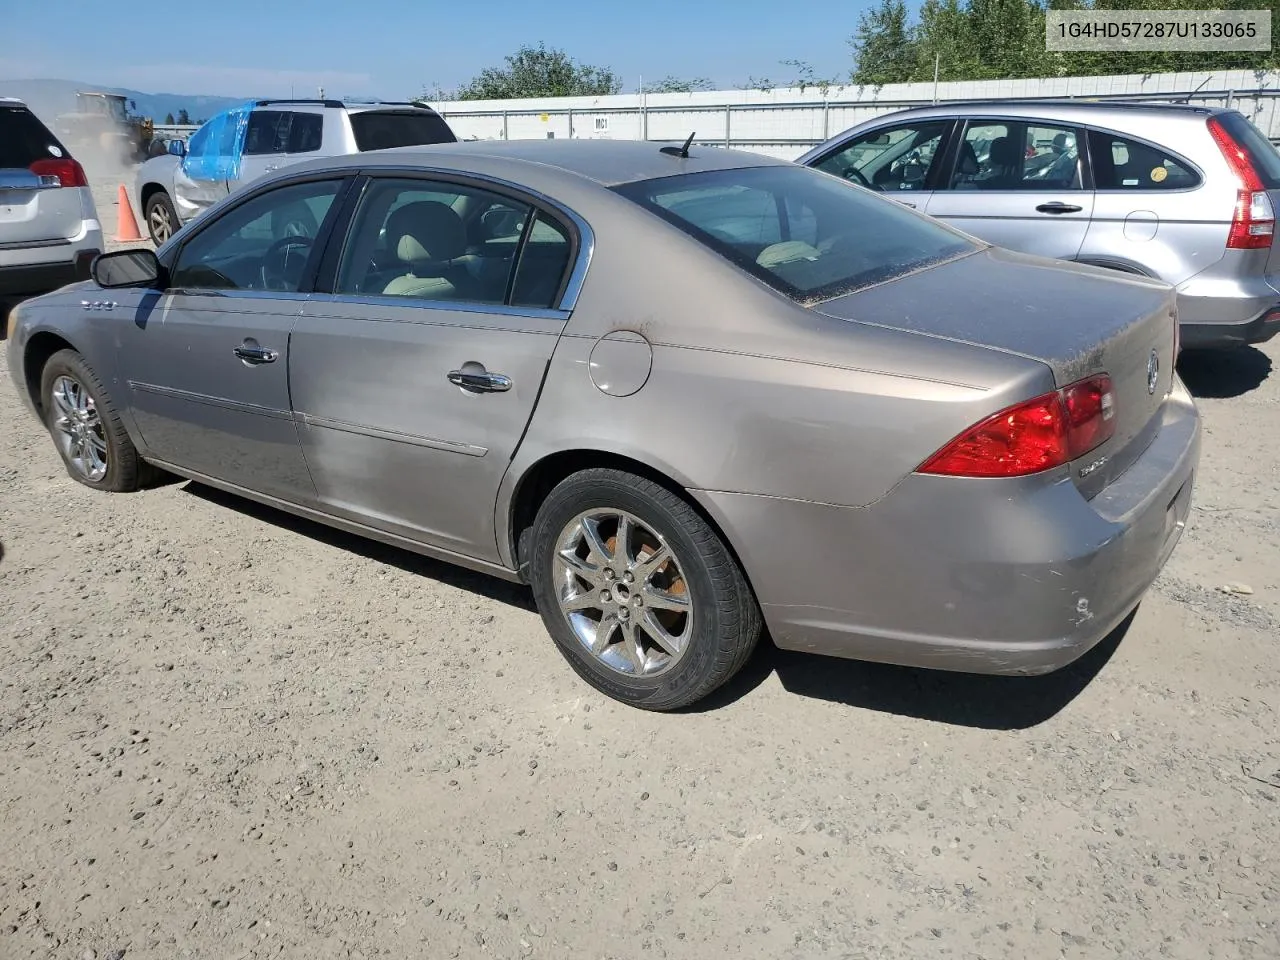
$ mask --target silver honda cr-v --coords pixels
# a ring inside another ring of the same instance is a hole
[[[1239,111],[1186,105],[1058,100],[964,102],[894,112],[860,124],[803,155],[798,161],[882,192],[993,244],[1030,253],[1100,265],[1162,279],[1176,288],[1183,346],[1225,346],[1264,342],[1280,331],[1280,245],[1276,241],[1275,212],[1280,203],[1280,154],[1254,125]]]

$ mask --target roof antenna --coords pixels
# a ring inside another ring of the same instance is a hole
[[[696,131],[691,133],[681,147],[667,146],[660,148],[660,152],[664,154],[676,156],[686,160],[689,156],[689,149],[693,141]]]

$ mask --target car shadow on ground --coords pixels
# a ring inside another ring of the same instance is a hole
[[[718,709],[744,696],[775,672],[788,693],[898,715],[962,726],[994,730],[1027,729],[1049,720],[1081,693],[1112,657],[1132,623],[1136,610],[1081,659],[1053,673],[1034,677],[991,676],[912,668],[819,656],[777,649],[766,639],[750,662],[732,682],[689,710],[698,712]]]
[[[1179,358],[1177,369],[1184,383],[1196,398],[1227,399],[1238,397],[1259,387],[1271,373],[1273,365],[1270,357],[1255,347],[1247,346],[1233,349],[1211,350],[1186,349]]]
[[[219,506],[378,562],[525,610],[535,611],[532,596],[527,587],[431,558],[344,531],[192,481],[179,481],[185,483],[183,491]]]
[[[1058,672],[1038,677],[986,676],[902,667],[778,650],[766,634],[749,662],[732,681],[685,712],[715,711],[743,699],[775,672],[785,690],[797,696],[830,701],[882,712],[963,726],[997,730],[1026,729],[1050,719],[1084,690],[1115,652],[1134,618],[1136,611],[1086,655]],[[529,588],[349,533],[192,481],[184,481],[183,491],[218,506],[396,568],[532,612],[536,611]],[[554,655],[554,647],[548,637],[547,655]]]

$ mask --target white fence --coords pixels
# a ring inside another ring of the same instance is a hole
[[[1243,112],[1273,140],[1280,139],[1280,71],[1222,71],[1147,75],[904,84],[820,88],[712,91],[683,94],[632,94],[615,96],[502,101],[462,101],[433,103],[460,139],[531,139],[554,138],[682,141],[695,132],[695,142],[758,152],[791,159],[842,130],[886,112],[910,106],[956,100],[1060,97],[1086,99],[1181,100],[1196,104],[1228,106]]]

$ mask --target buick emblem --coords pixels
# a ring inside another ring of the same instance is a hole
[[[1153,395],[1158,384],[1159,378],[1159,363],[1157,351],[1153,349],[1149,357],[1147,367],[1147,381],[1148,393]]]

